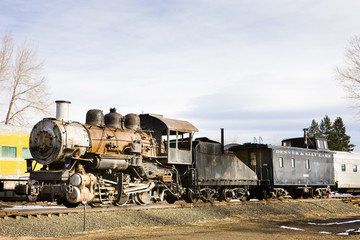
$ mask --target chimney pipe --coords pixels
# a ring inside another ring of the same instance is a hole
[[[309,129],[307,128],[305,128],[303,129],[304,133],[304,147],[307,148],[308,148],[308,137],[307,133]]]
[[[224,153],[224,128],[221,128],[221,147],[222,151],[221,149],[223,155]]]
[[[60,100],[56,100],[56,119],[62,121],[60,120],[68,122],[69,120],[69,104],[71,104],[71,102],[69,101]]]

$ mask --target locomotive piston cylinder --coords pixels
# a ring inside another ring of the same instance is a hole
[[[74,186],[78,186],[81,185],[82,181],[82,176],[80,174],[76,173],[77,174],[73,174],[71,177],[70,176],[69,183]]]
[[[70,185],[66,189],[66,199],[71,203],[76,203],[81,202],[82,198],[80,190],[78,187]]]
[[[93,200],[94,196],[96,181],[96,177],[92,174],[91,173],[85,174],[76,173],[71,176],[69,180],[69,184],[66,188],[66,199],[71,203],[77,203],[81,202],[84,197],[88,199],[89,203]]]

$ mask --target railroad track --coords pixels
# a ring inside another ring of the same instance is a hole
[[[83,213],[84,209],[85,208],[81,206],[76,208],[68,208],[60,206],[54,206],[34,205],[28,206],[24,205],[20,206],[13,205],[13,207],[7,204],[5,208],[0,210],[0,218],[5,219],[12,218],[16,218],[18,219],[23,217],[28,218],[46,216],[50,217],[55,216],[60,216],[79,213]],[[175,208],[180,208],[203,207],[212,205],[216,206],[232,204],[245,204],[239,201],[240,202],[234,202],[226,203],[220,202],[212,203],[203,203],[203,202],[188,204],[190,203],[181,202],[173,204],[163,203],[154,204],[146,205],[133,205],[117,206],[107,205],[99,207],[94,207],[86,206],[86,212],[97,212],[120,211],[131,211],[152,209]],[[249,202],[248,204],[256,203],[254,202]]]
[[[341,200],[346,203],[347,203],[360,207],[360,196],[332,196],[333,199],[337,199]]]
[[[325,199],[287,199],[283,200],[271,199],[270,200],[252,201],[240,202],[242,201],[233,201],[228,203],[224,202],[206,203],[201,202],[189,204],[181,201],[174,204],[161,203],[146,205],[133,205],[117,206],[107,205],[95,208],[87,206],[85,212],[89,213],[119,211],[137,211],[150,209],[181,208],[190,208],[197,207],[218,206],[230,205],[249,204],[267,204],[294,201],[309,202],[323,200]],[[0,219],[6,219],[13,218],[17,219],[26,218],[34,218],[47,217],[60,216],[74,214],[84,214],[84,207],[81,206],[76,208],[68,208],[61,206],[44,204],[34,205],[18,205],[2,204],[0,203],[0,213]],[[352,197],[335,197],[327,200],[339,200],[356,205],[360,206],[360,197]]]
[[[334,199],[340,199],[344,200],[348,199],[350,200],[359,199],[360,201],[360,195],[352,196],[346,196],[338,195],[340,196],[334,195],[332,195],[331,198]]]

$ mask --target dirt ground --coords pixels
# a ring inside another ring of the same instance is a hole
[[[147,226],[141,227],[127,227],[103,231],[104,230],[79,233],[66,237],[50,238],[58,240],[68,240],[73,239],[78,240],[82,239],[93,240],[101,240],[106,239],[110,240],[121,239],[149,239],[153,240],[170,239],[195,239],[200,240],[223,239],[255,239],[264,240],[275,239],[280,240],[315,239],[319,240],[344,239],[360,239],[360,235],[354,235],[342,236],[337,234],[344,233],[346,229],[353,227],[360,228],[360,223],[356,222],[350,226],[342,226],[342,224],[333,224],[336,226],[323,226],[309,225],[309,222],[303,220],[299,221],[292,216],[269,216],[265,218],[255,218],[244,215],[240,215],[225,219],[205,221],[195,224],[151,227]],[[325,222],[341,222],[360,219],[360,217],[353,216],[336,219],[328,219]],[[323,220],[314,220],[318,222],[324,222]],[[16,238],[22,240],[23,238]]]
[[[275,239],[279,240],[312,239],[322,240],[329,239],[360,239],[358,231],[360,227],[360,209],[357,205],[353,205],[335,200],[318,200],[314,201],[293,201],[273,203],[267,202],[256,204],[245,204],[235,205],[166,209],[155,209],[132,211],[121,210],[110,212],[88,213],[86,223],[86,231],[82,231],[83,215],[79,214],[73,214],[65,216],[33,218],[27,218],[0,220],[0,239],[13,240],[31,240],[35,239],[60,240],[85,239],[89,240],[120,239],[197,239],[201,240],[222,239]]]

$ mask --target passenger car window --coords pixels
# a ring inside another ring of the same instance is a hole
[[[308,159],[306,159],[305,164],[306,169],[310,169],[310,160]]]
[[[24,147],[22,149],[22,158],[26,158],[24,159],[28,158],[32,158],[32,156],[29,149],[30,148]]]
[[[295,159],[293,157],[291,160],[291,164],[292,168],[295,168]]]
[[[5,157],[16,158],[16,147],[8,146],[2,146],[1,149],[1,157]]]
[[[279,167],[282,168],[283,168],[283,158],[281,157],[279,157]]]
[[[357,165],[353,165],[353,172],[357,172]]]
[[[341,164],[341,171],[344,172],[346,171],[346,165],[345,164]]]

